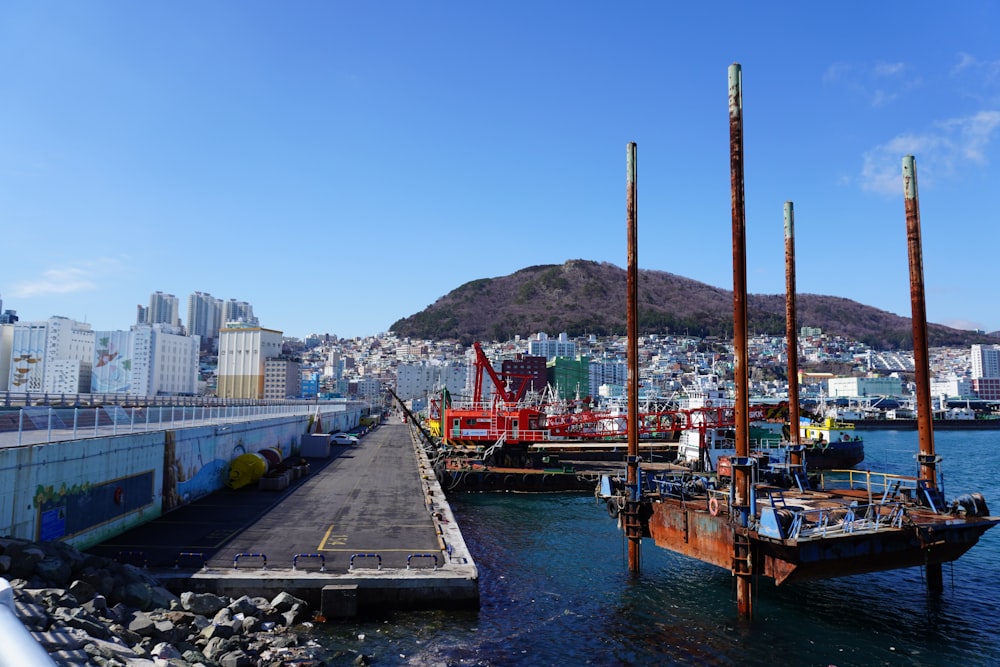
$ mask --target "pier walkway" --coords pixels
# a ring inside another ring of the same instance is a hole
[[[272,595],[285,590],[320,606],[327,617],[348,616],[364,611],[403,608],[477,607],[479,576],[425,454],[405,424],[384,424],[364,436],[356,446],[331,445],[329,458],[309,458],[309,472],[282,491],[261,490],[255,485],[236,490],[223,489],[94,547],[87,551],[146,567],[172,590],[208,591],[228,595]]]

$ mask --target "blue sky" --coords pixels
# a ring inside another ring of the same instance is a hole
[[[1000,238],[996,183],[1000,168],[1000,4],[988,2],[709,3],[501,2],[46,2],[15,0],[0,5],[0,109],[0,298],[25,321],[60,315],[88,321],[97,329],[127,329],[152,291],[161,290],[185,299],[196,290],[252,303],[262,325],[299,337],[318,332],[350,337],[381,332],[467,281],[580,258],[626,266],[625,163],[627,142],[638,142],[638,264],[732,289],[727,67],[737,61],[743,68],[748,289],[753,293],[784,293],[782,206],[795,202],[798,292],[841,296],[908,317],[910,313],[901,159],[915,154],[918,174],[928,320],[962,328],[1000,329],[996,274]]]

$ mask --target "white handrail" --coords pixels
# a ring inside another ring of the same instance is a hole
[[[40,667],[55,666],[55,662],[39,643],[34,638],[17,616],[12,588],[6,579],[0,578],[0,634],[4,639],[0,651],[0,667],[24,667],[28,665]]]

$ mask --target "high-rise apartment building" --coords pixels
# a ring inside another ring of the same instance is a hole
[[[992,345],[977,345],[971,347],[972,384],[973,390],[980,399],[991,400],[1000,399],[1000,346]]]
[[[557,357],[574,357],[577,351],[575,342],[568,339],[568,334],[564,332],[559,335],[558,339],[551,339],[544,333],[539,333],[529,339],[528,346],[528,354],[534,356],[544,356],[549,362]]]
[[[188,335],[200,337],[202,350],[208,352],[215,351],[218,338],[218,333],[223,324],[222,319],[223,301],[207,293],[195,292],[188,296],[186,328]]]
[[[145,317],[144,321],[137,321],[138,324],[155,324],[160,323],[172,326],[180,326],[179,307],[179,301],[176,296],[158,291],[151,294],[148,309],[145,313]]]
[[[10,374],[6,389],[13,392],[84,393],[89,392],[94,351],[94,334],[89,324],[74,321],[64,317],[53,317],[43,321],[14,323],[11,343]]]
[[[1000,346],[975,344],[971,346],[971,374],[973,378],[1000,378]]]
[[[199,364],[198,339],[182,335],[181,328],[160,324],[135,326],[129,331],[102,331],[96,333],[96,345],[91,389],[92,393],[122,393],[138,396],[171,396],[196,394]]]
[[[222,327],[226,327],[233,323],[238,323],[255,326],[259,325],[259,322],[253,313],[253,308],[249,303],[230,299],[222,303]]]

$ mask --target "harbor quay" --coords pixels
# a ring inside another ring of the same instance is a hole
[[[425,452],[405,424],[383,424],[360,438],[357,445],[329,445],[327,455],[290,458],[300,475],[283,489],[271,489],[264,483],[238,489],[225,488],[92,547],[87,551],[144,566],[169,590],[268,597],[284,591],[303,599],[327,619],[401,609],[479,608],[478,572]]]
[[[114,421],[86,422],[82,416],[95,410],[18,415],[11,423],[25,428],[0,432],[0,535],[40,543],[59,542],[147,570],[172,590],[267,595],[281,590],[297,595],[331,618],[392,608],[476,607],[479,601],[477,572],[424,451],[404,423],[370,426],[366,405],[319,404],[271,414],[216,408],[146,414],[127,412]],[[253,483],[234,485],[230,477],[240,459],[265,455],[281,462]],[[356,444],[340,444],[331,434],[342,431],[360,434]]]

